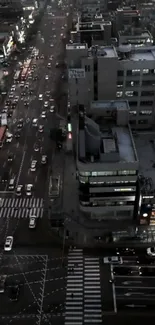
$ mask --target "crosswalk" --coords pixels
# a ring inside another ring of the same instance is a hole
[[[65,325],[73,325],[102,324],[102,311],[101,298],[100,275],[100,271],[99,258],[87,257],[89,258],[83,256],[83,250],[74,248],[69,251],[68,256],[68,265],[67,282],[66,293],[65,316]]]
[[[42,198],[0,198],[0,218],[19,218],[17,219],[24,218],[29,218],[30,214],[33,215],[34,215],[39,218],[42,218],[43,216],[44,206],[44,202]]]

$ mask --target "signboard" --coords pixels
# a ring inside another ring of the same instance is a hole
[[[68,74],[69,79],[70,79],[74,78],[72,79],[78,79],[85,78],[85,70],[83,69],[69,69]]]

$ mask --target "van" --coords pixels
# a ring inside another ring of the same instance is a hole
[[[9,190],[14,190],[15,186],[15,177],[13,178],[11,178],[9,184],[9,188],[8,186]]]

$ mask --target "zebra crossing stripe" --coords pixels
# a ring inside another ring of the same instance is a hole
[[[0,218],[18,218],[16,219],[25,218],[29,218],[30,215],[34,215],[38,218],[42,218],[43,216],[44,209],[43,204],[43,199],[41,198],[6,198],[1,201],[0,203],[1,205],[0,210]]]

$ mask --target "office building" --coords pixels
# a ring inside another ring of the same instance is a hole
[[[99,101],[91,103],[88,117],[80,111],[79,122],[79,126],[77,134],[77,167],[79,182],[79,202],[80,210],[95,219],[108,221],[117,220],[117,224],[123,220],[127,220],[131,224],[138,214],[135,211],[135,203],[137,192],[137,181],[138,177],[139,163],[135,146],[129,123],[129,110],[128,101],[119,100],[115,101]]]
[[[83,104],[88,112],[92,101],[103,100],[110,100],[123,99],[128,100],[130,109],[129,115],[130,119],[130,123],[132,127],[141,129],[154,127],[155,123],[155,46],[143,46],[140,48],[133,47],[129,44],[125,45],[123,44],[117,49],[111,46],[95,46],[88,48],[87,44],[67,44],[66,47],[67,57],[69,88],[70,99],[71,107],[77,106]]]

